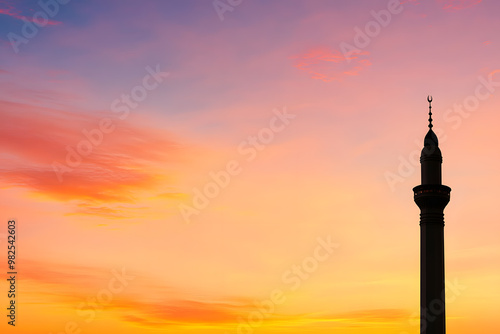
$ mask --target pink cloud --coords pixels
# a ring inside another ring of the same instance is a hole
[[[400,0],[400,4],[405,4],[407,3],[415,5],[419,5],[421,4],[420,0]]]
[[[68,146],[75,149],[79,142],[86,139],[82,132],[83,128],[89,130],[97,128],[100,120],[106,117],[114,117],[108,112],[100,112],[75,113],[11,102],[0,101],[0,116],[2,120],[0,127],[0,138],[4,149],[0,157],[1,164],[0,181],[4,186],[24,188],[32,192],[63,202],[72,201],[81,202],[72,213],[121,217],[116,208],[105,208],[106,205],[116,203],[134,203],[134,192],[138,190],[153,189],[164,176],[160,175],[159,167],[175,160],[180,151],[175,141],[166,132],[127,123],[113,118],[116,130],[103,136],[102,144],[94,146],[90,154],[82,158],[81,163],[62,175],[62,183],[54,170],[54,162],[67,167]]]
[[[481,0],[436,0],[443,6],[442,8],[449,11],[455,11],[460,10],[471,7],[477,5],[483,1]]]
[[[1,4],[7,7],[5,8],[0,8],[0,14],[6,15],[14,18],[20,20],[25,19],[29,21],[30,22],[36,22],[32,15],[32,17],[21,15],[21,11],[6,2],[1,2],[0,4]],[[56,25],[61,24],[61,22],[52,20],[49,19],[46,24],[47,25]],[[38,11],[41,11],[41,7],[40,10]]]
[[[371,65],[371,63],[367,57],[369,55],[369,51],[361,51],[346,58],[339,50],[331,50],[327,48],[316,48],[302,55],[293,57],[296,60],[294,66],[310,74],[313,79],[318,79],[327,82],[336,81],[340,81],[347,76],[353,76],[358,75],[362,70]]]

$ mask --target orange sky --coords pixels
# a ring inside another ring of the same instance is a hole
[[[500,184],[500,158],[496,150],[499,134],[500,80],[498,3],[480,0],[334,1],[321,0],[124,1],[46,2],[4,0],[0,2],[0,158],[1,266],[1,276],[6,276],[7,220],[17,220],[17,327],[7,325],[8,285],[2,283],[3,333],[197,333],[287,333],[406,334],[419,332],[419,213],[411,189],[420,182],[418,159],[427,127],[427,95],[432,94],[434,124],[443,156],[443,183],[452,188],[451,200],[445,211],[445,235],[448,333],[499,333],[500,228],[495,194]]]

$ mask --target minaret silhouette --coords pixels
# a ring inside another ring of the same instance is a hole
[[[421,210],[420,217],[421,244],[420,299],[420,334],[445,334],[446,330],[445,303],[445,279],[444,256],[444,216],[443,212],[450,199],[451,188],[442,184],[441,173],[442,156],[438,144],[438,139],[432,128],[432,97],[428,96],[429,108],[429,130],[425,137],[420,159],[421,167],[421,184],[413,188],[415,202]]]

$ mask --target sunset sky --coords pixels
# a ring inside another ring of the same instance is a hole
[[[328,334],[419,334],[419,210],[413,200],[412,188],[420,183],[419,157],[428,123],[427,95],[433,95],[433,121],[443,155],[443,183],[452,188],[450,203],[445,210],[445,236],[448,333],[500,333],[500,229],[498,193],[500,186],[500,130],[500,2],[491,0],[225,0],[136,1],[0,0],[0,217],[1,333],[246,334]],[[7,220],[17,220],[17,326],[7,325]]]

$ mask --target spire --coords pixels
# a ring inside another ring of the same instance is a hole
[[[428,125],[431,130],[433,126],[432,121],[432,114],[431,110],[432,108],[431,104],[432,100],[432,96],[428,96],[427,99],[427,100],[429,103],[429,117],[428,122],[429,120],[429,125]]]
[[[438,139],[436,135],[433,131],[432,128],[433,127],[432,120],[433,122],[432,115],[432,109],[431,102],[433,101],[432,96],[428,95],[427,100],[429,103],[429,120],[428,118],[429,123],[428,128],[429,126],[429,130],[425,137],[424,142],[424,146],[428,146],[437,147],[438,145]]]

